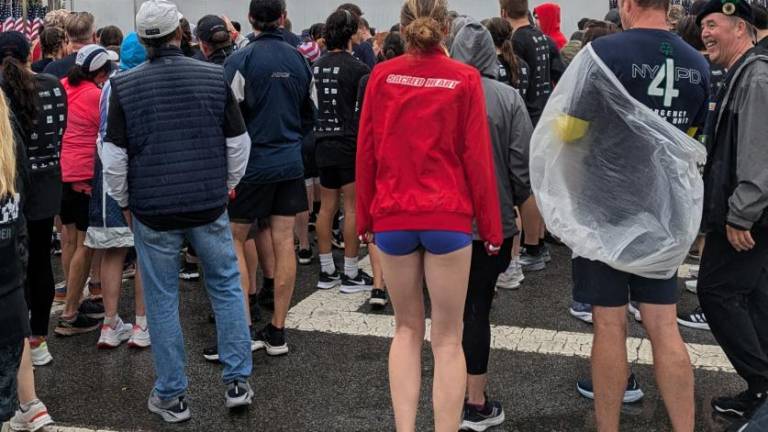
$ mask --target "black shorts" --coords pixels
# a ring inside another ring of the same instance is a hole
[[[244,224],[251,224],[258,220],[265,219],[271,216],[292,216],[308,210],[307,196],[304,179],[296,179],[276,183],[264,184],[256,184],[242,183],[236,187],[236,198],[228,204],[229,217],[232,222]]]
[[[81,192],[73,191],[71,183],[63,183],[63,189],[60,213],[60,217],[62,225],[75,225],[77,230],[82,232],[86,232],[89,226],[89,214],[90,196]]]
[[[677,283],[677,277],[663,280],[645,278],[617,270],[601,262],[588,260],[583,258],[573,258],[572,263],[572,271],[574,284],[573,295],[575,301],[601,307],[618,307],[627,305],[630,300],[634,302],[659,305],[672,305],[678,303],[680,292]]]
[[[320,168],[319,171],[320,183],[322,187],[329,189],[340,189],[344,186],[355,182],[355,166],[331,166],[333,167]]]

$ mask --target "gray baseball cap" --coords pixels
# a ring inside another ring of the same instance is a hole
[[[149,39],[154,39],[166,36],[174,32],[180,25],[180,21],[183,17],[174,3],[168,0],[149,0],[143,3],[136,17],[137,34],[142,38]]]

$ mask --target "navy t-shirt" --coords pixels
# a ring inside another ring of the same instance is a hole
[[[710,69],[706,59],[678,36],[668,31],[651,29],[634,29],[601,38],[591,43],[596,53],[619,80],[627,91],[637,100],[653,110],[667,121],[685,132],[694,127],[702,130],[706,119]]]

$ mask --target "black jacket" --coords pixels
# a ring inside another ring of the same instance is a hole
[[[765,140],[768,135],[768,124],[765,120],[765,110],[768,105],[768,53],[754,48],[732,67],[717,98],[716,117],[707,133],[708,147],[710,152],[704,174],[705,189],[703,226],[706,231],[724,231],[727,224],[746,231],[755,227],[768,227],[768,215],[765,210],[768,205],[768,153],[765,149]]]
[[[25,190],[28,186],[27,165],[27,159],[18,126],[14,120],[16,152],[17,150],[17,195],[0,197],[0,264],[0,316],[0,345],[5,345],[17,343],[30,334],[28,311],[24,297],[24,287],[28,255],[27,250],[27,233],[23,210],[23,199]]]

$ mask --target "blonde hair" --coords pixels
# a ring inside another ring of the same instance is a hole
[[[15,142],[14,135],[10,120],[10,112],[5,97],[0,96],[0,198],[16,192],[17,160],[16,161]]]
[[[64,29],[66,18],[70,15],[70,11],[63,9],[59,9],[48,12],[45,16],[44,21],[44,27],[48,28],[51,27],[56,27]]]
[[[427,51],[437,46],[442,42],[444,27],[448,19],[448,6],[446,0],[407,0],[403,6],[401,13],[401,23],[406,42],[409,48],[419,51]]]

